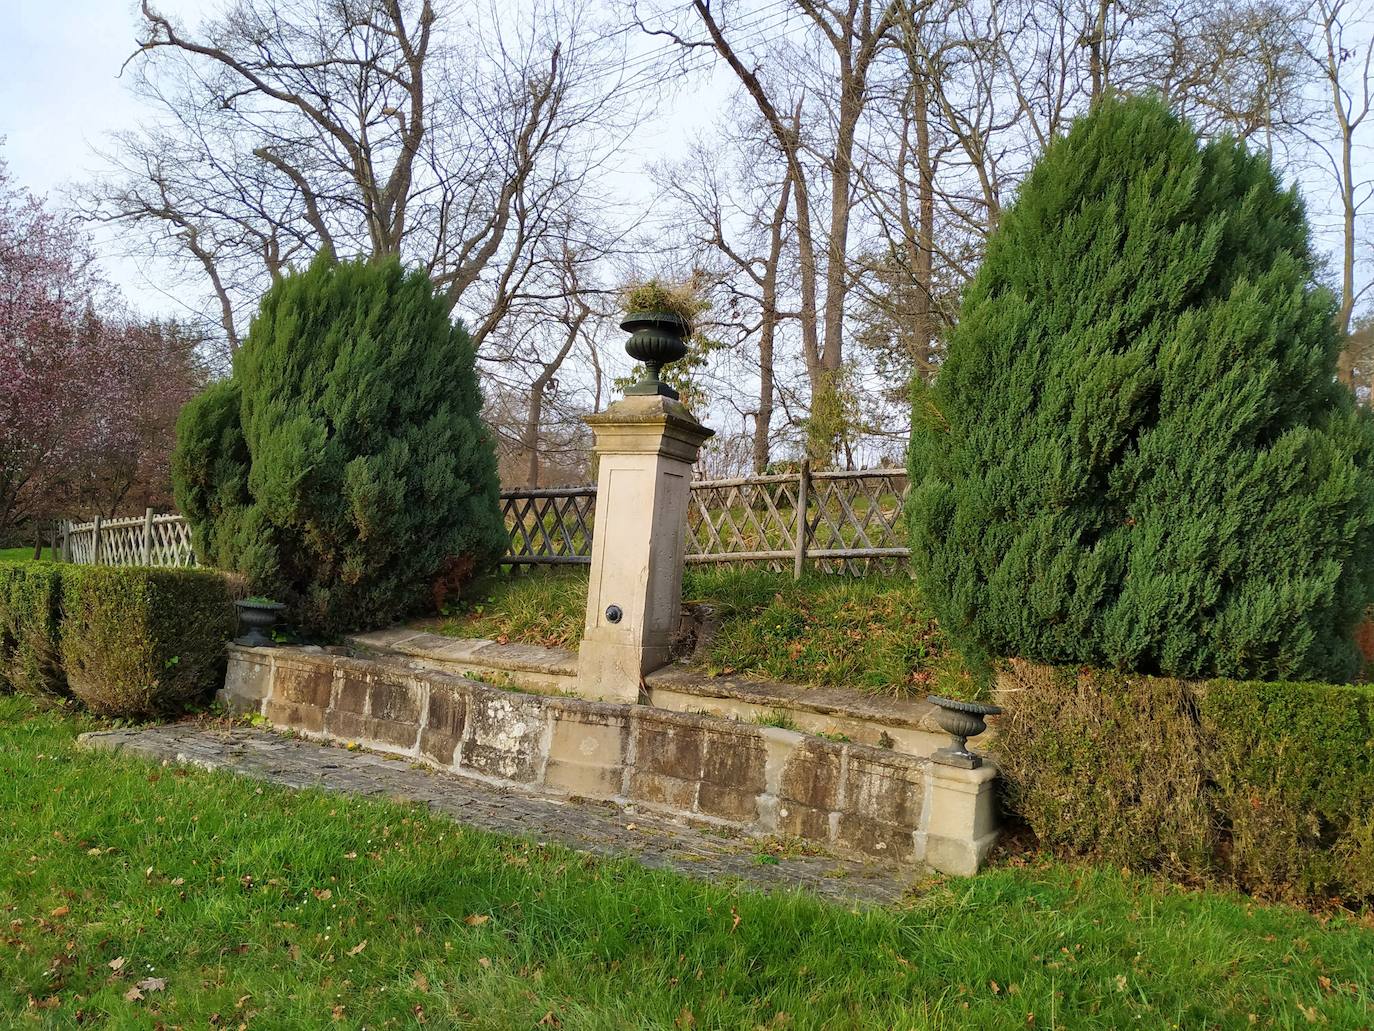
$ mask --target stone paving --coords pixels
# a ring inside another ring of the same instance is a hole
[[[795,855],[791,850],[766,851],[767,842],[715,833],[631,807],[589,800],[558,801],[464,776],[443,773],[401,757],[387,757],[246,727],[200,722],[182,723],[88,733],[80,738],[84,747],[134,754],[157,761],[220,770],[289,787],[321,789],[422,804],[465,825],[494,832],[524,836],[604,856],[632,858],[648,867],[673,870],[694,878],[716,882],[733,879],[760,890],[802,889],[845,903],[892,904],[922,871],[826,854]]]

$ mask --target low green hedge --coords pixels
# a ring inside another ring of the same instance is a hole
[[[235,619],[229,586],[224,575],[206,571],[75,566],[46,563],[0,565],[0,684],[29,694],[74,695],[91,711],[110,716],[134,718],[173,714],[191,703],[208,698],[222,675],[225,643],[234,631]]]
[[[111,716],[146,717],[172,714],[197,701],[208,699],[223,672],[226,642],[234,632],[234,611],[225,577],[209,571],[69,566],[63,572],[62,654],[71,692],[92,712]]]
[[[1197,682],[1086,669],[1058,669],[1017,662],[1002,680],[1001,700],[1007,710],[995,747],[1008,783],[1009,801],[1049,850],[1139,869],[1155,869],[1180,878],[1226,881],[1252,893],[1303,900],[1374,901],[1374,688],[1305,683]]]
[[[61,578],[59,565],[43,562],[0,564],[0,686],[30,695],[63,696],[68,692],[60,654]]]

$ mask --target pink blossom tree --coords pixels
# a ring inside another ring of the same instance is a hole
[[[77,226],[13,184],[4,163],[0,159],[0,539],[22,524],[96,507],[111,516],[141,476],[166,477],[166,458],[172,443],[176,412],[201,381],[185,332],[133,321],[118,295],[99,277],[90,245]]]

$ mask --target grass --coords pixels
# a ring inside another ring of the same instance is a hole
[[[33,546],[28,546],[21,547],[0,549],[0,562],[27,562],[33,560]],[[51,548],[44,547],[42,553],[45,558],[51,558]]]
[[[799,580],[761,568],[689,568],[684,581],[684,600],[713,605],[722,621],[706,661],[713,673],[753,675],[802,684],[851,687],[874,693],[923,695],[932,691],[966,697],[977,690],[958,655],[950,648],[909,577],[897,575],[854,578],[813,573]],[[475,586],[468,608],[439,623],[440,633],[574,648],[581,637],[585,619],[586,573],[579,571],[547,571],[491,577]]]
[[[1374,1020],[1374,926],[1349,914],[1326,918],[1228,895],[1199,893],[1117,873],[1052,865],[995,869],[973,880],[932,880],[899,909],[852,911],[801,895],[767,896],[461,828],[415,807],[261,786],[245,780],[73,748],[74,734],[92,724],[9,697],[0,702],[0,1023],[9,1027],[412,1027],[618,1029],[897,1028],[1362,1027]]]

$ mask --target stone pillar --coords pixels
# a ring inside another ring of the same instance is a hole
[[[593,429],[598,460],[597,494],[585,631],[579,652],[579,693],[586,697],[624,702],[639,702],[642,675],[667,663],[679,617],[684,556],[684,538],[692,470],[700,447],[712,434],[677,400],[659,395],[627,397],[584,421]]]

